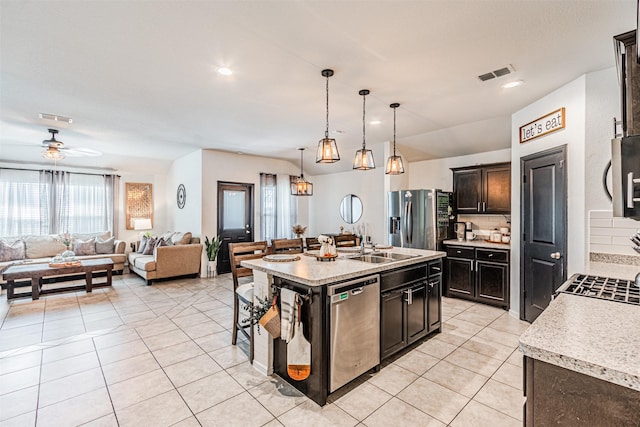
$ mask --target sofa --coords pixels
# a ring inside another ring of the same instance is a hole
[[[128,253],[128,263],[130,271],[145,279],[147,285],[151,285],[153,281],[160,279],[166,279],[184,276],[198,277],[200,275],[203,246],[198,237],[193,237],[191,232],[167,232],[160,236],[154,237],[143,237],[136,251]]]
[[[76,252],[75,258],[80,260],[102,258],[109,258],[114,262],[113,271],[120,274],[123,272],[126,259],[125,251],[126,247],[126,242],[118,240],[111,236],[111,231],[81,234],[73,234],[29,235],[0,238],[0,273],[12,265],[28,263],[48,263],[55,255],[64,253],[68,248]],[[6,283],[3,279],[0,283],[4,285]]]

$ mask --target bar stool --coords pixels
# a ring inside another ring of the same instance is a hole
[[[303,253],[304,250],[302,238],[297,238],[293,239],[272,239],[272,246],[274,254],[296,254]]]
[[[238,278],[253,276],[253,270],[240,265],[241,261],[246,260],[263,258],[267,251],[267,241],[260,241],[258,242],[251,242],[229,243],[229,253],[235,294],[234,301],[234,305],[232,341],[232,345],[236,345],[237,339],[237,332],[240,331],[249,341],[249,361],[253,364],[254,352],[253,326],[250,317],[246,325],[239,321],[240,304],[242,304],[247,308],[242,311],[246,311],[248,316],[251,316],[253,305],[253,294],[254,282],[239,284]]]
[[[316,238],[309,237],[305,239],[306,241],[306,248],[308,251],[311,250],[318,250],[321,248],[321,244],[319,242],[317,238]]]
[[[336,245],[336,247],[349,247],[356,246],[356,240],[357,236],[354,234],[342,234],[334,236],[334,240]]]

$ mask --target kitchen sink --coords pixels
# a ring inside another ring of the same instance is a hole
[[[414,255],[397,253],[389,252],[374,252],[369,255],[373,256],[378,257],[390,258],[394,260],[404,260],[413,258],[419,255]]]
[[[387,257],[377,256],[373,256],[368,254],[366,255],[362,255],[351,257],[345,258],[347,259],[365,262],[374,263],[385,263],[395,261],[392,259]]]
[[[369,254],[350,257],[346,258],[349,259],[372,263],[383,263],[396,261],[410,259],[416,257],[417,255],[404,254],[389,252],[373,252]]]

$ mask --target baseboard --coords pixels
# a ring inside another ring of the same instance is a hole
[[[520,320],[520,316],[519,312],[515,311],[512,309],[511,308],[508,312],[510,316],[515,318],[519,320]]]
[[[271,374],[267,366],[261,363],[254,359],[253,364],[253,368],[257,371],[263,375],[268,376]]]

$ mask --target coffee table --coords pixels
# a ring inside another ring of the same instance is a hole
[[[92,292],[93,287],[112,286],[112,281],[113,261],[109,258],[98,258],[79,261],[82,265],[76,266],[52,267],[45,263],[35,264],[23,264],[10,266],[2,273],[3,279],[7,281],[7,300],[20,297],[31,296],[33,301],[39,299],[40,295],[58,292],[81,290],[84,289],[88,292]],[[85,285],[78,285],[55,288],[56,289],[42,289],[44,277],[57,276],[65,276],[79,273],[85,273]],[[14,293],[15,279],[25,279],[27,278],[31,280],[31,292]],[[107,275],[106,282],[100,283],[93,283],[93,274],[98,271],[106,271]]]

